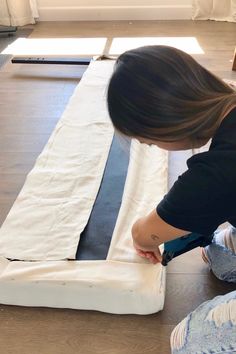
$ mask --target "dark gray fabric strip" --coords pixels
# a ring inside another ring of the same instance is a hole
[[[115,226],[121,203],[128,166],[129,160],[129,146],[125,150],[118,137],[114,136],[100,188],[88,223],[86,227],[82,233],[77,251],[76,258],[78,260],[102,260],[106,259],[113,232]]]

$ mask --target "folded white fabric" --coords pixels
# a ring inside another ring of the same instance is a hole
[[[141,259],[137,255],[132,243],[131,230],[132,226],[136,220],[152,211],[157,205],[167,191],[167,180],[168,170],[167,172],[168,159],[167,152],[161,150],[155,146],[149,146],[145,144],[141,144],[136,140],[132,140],[130,152],[130,160],[124,191],[121,206],[112,238],[112,240],[107,258],[109,259],[127,262],[136,262],[140,263]]]
[[[13,206],[0,231],[0,303],[30,306],[46,306],[96,310],[114,313],[125,313],[148,314],[161,310],[164,304],[165,284],[165,270],[160,264],[154,265],[137,255],[132,245],[131,227],[137,218],[151,211],[167,191],[167,153],[155,147],[142,144],[135,140],[131,143],[131,154],[122,202],[108,254],[107,259],[103,261],[74,261],[81,233],[87,224],[101,182],[113,135],[113,128],[109,119],[106,106],[106,87],[114,65],[113,61],[95,61],[90,64],[47,144],[27,178],[24,186]]]

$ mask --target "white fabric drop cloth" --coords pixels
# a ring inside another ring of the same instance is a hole
[[[105,87],[107,80],[112,71],[113,63],[109,62],[105,65],[102,61],[99,70],[95,69],[98,63],[94,62],[83,77],[68,105],[43,151],[38,158],[34,167],[27,177],[25,184],[0,230],[0,255],[11,259],[28,260],[51,260],[74,259],[81,234],[88,221],[102,178],[113,136],[113,128],[109,119],[106,107]]]
[[[150,314],[163,309],[165,290],[165,268],[158,264],[154,265],[137,255],[132,245],[131,227],[137,218],[151,211],[167,191],[167,170],[168,162],[167,152],[155,147],[142,144],[135,140],[131,143],[131,154],[122,202],[108,254],[107,260],[89,261],[74,261],[81,233],[87,224],[101,182],[113,136],[113,130],[106,107],[106,88],[113,69],[114,61],[97,61],[91,62],[43,151],[38,158],[11,210],[0,230],[0,303],[28,306],[40,306],[95,310],[123,314],[133,313],[138,314]]]

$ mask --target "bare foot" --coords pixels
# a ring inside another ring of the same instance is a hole
[[[201,248],[201,254],[203,261],[207,264],[209,264],[209,260],[207,256],[204,248]]]

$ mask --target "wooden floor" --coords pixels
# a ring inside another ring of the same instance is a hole
[[[216,296],[234,290],[236,286],[219,281],[210,273],[200,257],[199,250],[195,250],[172,261],[168,267],[165,307],[162,312],[148,316],[125,315],[121,316],[94,312],[50,309],[42,308],[25,308],[0,305],[0,352],[6,354],[158,354],[170,353],[169,337],[174,326],[201,303]],[[82,67],[17,65],[7,64],[0,70],[0,224],[3,222],[23,184],[26,176],[32,167],[36,158],[44,146],[67,103],[84,70]],[[236,72],[231,71],[236,34],[236,26],[232,23],[207,21],[154,21],[142,22],[38,23],[30,37],[106,37],[107,39],[103,53],[108,54],[113,37],[150,37],[154,36],[169,37],[196,37],[205,54],[193,55],[201,64],[221,77],[236,80]]]

